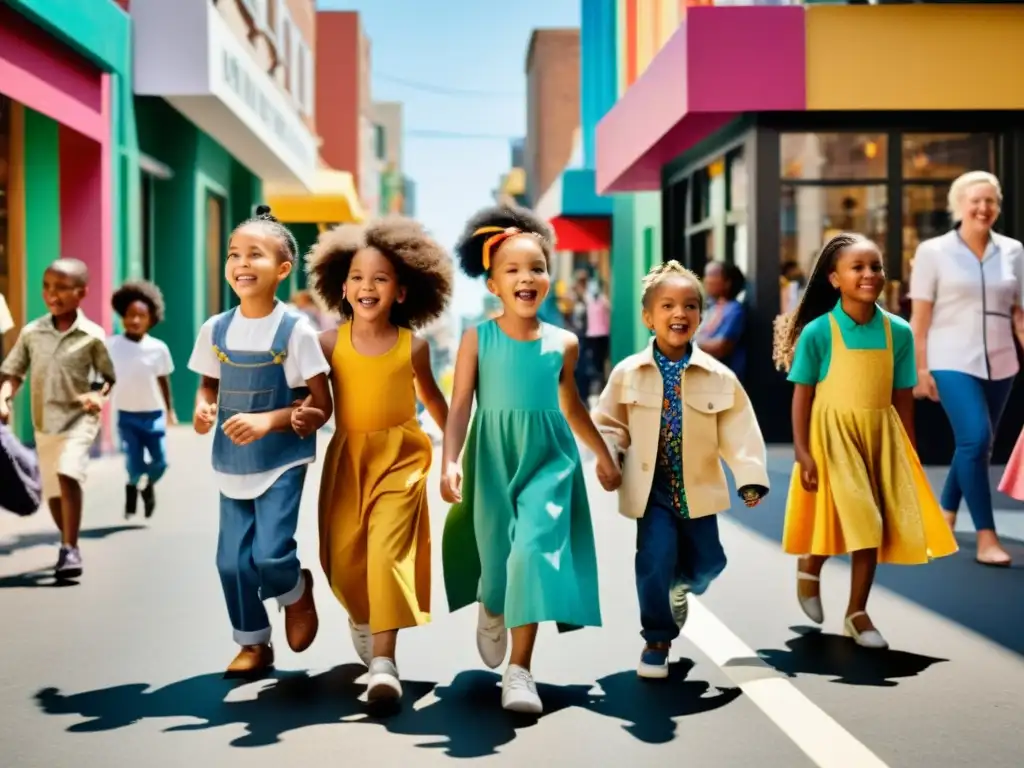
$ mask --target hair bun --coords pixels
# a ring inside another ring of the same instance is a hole
[[[256,217],[263,218],[273,218],[271,214],[271,210],[270,206],[264,204],[262,205],[258,205],[255,212]]]

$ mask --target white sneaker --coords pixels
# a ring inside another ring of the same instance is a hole
[[[369,665],[369,676],[367,684],[367,696],[369,702],[395,701],[402,697],[402,689],[398,676],[397,666],[391,659],[384,657],[377,657],[372,659]]]
[[[353,645],[361,661],[368,667],[373,659],[372,652],[372,635],[370,631],[369,625],[355,625],[349,617],[349,627]]]
[[[483,603],[478,604],[477,645],[480,656],[484,663],[491,669],[495,669],[503,663],[507,652],[508,644],[508,631],[504,624],[503,616],[491,616],[484,607]]]
[[[540,714],[544,710],[531,672],[520,666],[510,664],[504,673],[502,685],[502,707],[507,710],[519,713],[534,714]]]
[[[68,545],[62,545],[59,552],[58,561],[55,568],[55,574],[58,579],[72,579],[80,577],[83,572],[83,563],[80,551],[77,547],[72,547]]]

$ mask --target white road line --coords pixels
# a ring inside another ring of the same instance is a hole
[[[773,675],[751,680],[748,675],[737,674],[740,667],[729,667],[729,661],[756,658],[757,654],[751,649],[694,596],[689,596],[689,615],[683,634],[729,676],[755,705],[820,768],[888,768],[884,762],[803,694],[787,679]]]

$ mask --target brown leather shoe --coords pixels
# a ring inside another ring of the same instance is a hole
[[[272,646],[268,644],[243,646],[224,674],[224,678],[239,678],[254,679],[262,676],[271,670],[274,665],[274,654]]]
[[[319,624],[313,596],[313,580],[311,572],[307,569],[303,569],[301,573],[305,581],[305,589],[300,599],[291,605],[285,607],[285,627],[287,640],[290,648],[297,653],[305,650],[311,645],[317,633]]]

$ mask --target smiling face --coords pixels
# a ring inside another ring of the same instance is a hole
[[[225,279],[241,300],[259,298],[274,294],[279,283],[291,273],[293,264],[282,256],[284,245],[281,238],[259,222],[253,222],[241,227],[231,236],[225,270]]]
[[[843,297],[858,303],[869,304],[876,303],[884,288],[885,280],[884,268],[880,252],[875,244],[868,242],[859,242],[845,248],[837,257],[829,277],[830,283],[839,290]]]
[[[959,203],[959,213],[964,227],[976,230],[989,231],[1000,214],[1000,205],[998,192],[993,185],[987,182],[980,182],[971,185],[964,190]]]
[[[662,277],[650,290],[643,311],[643,320],[648,329],[654,332],[659,350],[671,357],[684,353],[699,325],[701,317],[702,301],[701,293],[694,281],[685,275],[674,274]]]
[[[497,250],[487,282],[488,290],[501,300],[506,310],[522,318],[531,318],[536,316],[550,289],[550,277],[545,253],[537,239],[529,235],[516,235],[503,242]]]
[[[49,312],[56,317],[76,312],[86,293],[86,288],[77,277],[52,269],[48,269],[44,272],[43,285],[43,298]]]
[[[122,321],[126,334],[132,337],[140,338],[147,333],[151,326],[152,322],[152,315],[148,304],[140,299],[131,303],[126,310]]]
[[[392,306],[405,300],[406,290],[399,282],[397,273],[393,264],[385,255],[375,248],[361,248],[353,257],[345,282],[343,295],[352,308],[353,316],[363,321],[371,322],[389,319]]]

